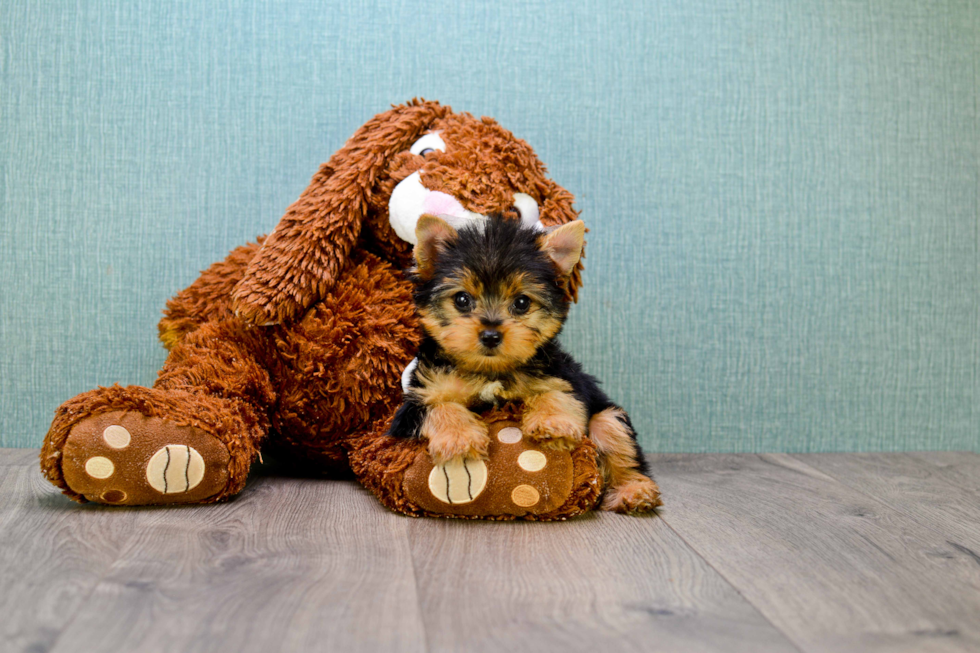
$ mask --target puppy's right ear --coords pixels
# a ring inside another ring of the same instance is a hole
[[[583,252],[585,228],[584,224],[580,219],[575,221],[565,224],[550,232],[542,238],[541,250],[552,260],[562,277],[568,277],[574,272],[578,265]]]
[[[456,230],[444,220],[430,214],[423,214],[419,219],[416,225],[416,245],[414,249],[414,256],[417,264],[416,273],[419,277],[425,280],[430,279],[435,269],[436,262],[439,252],[447,242],[456,238],[457,234]]]

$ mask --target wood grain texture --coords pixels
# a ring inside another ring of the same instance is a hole
[[[22,451],[0,451],[0,651],[47,651],[72,619],[133,534],[136,515],[124,509],[108,510],[74,504],[41,477],[37,462],[37,450],[29,450],[26,463]]]
[[[429,650],[435,652],[466,651],[795,651],[793,646],[658,518],[635,518],[600,512],[574,521],[554,523],[502,523],[418,520],[409,529]]]
[[[922,525],[945,537],[947,543],[962,555],[972,555],[980,565],[980,497],[950,480],[941,467],[906,453],[861,453],[857,454],[810,454],[793,456],[805,463],[831,476],[848,487],[871,496]]]
[[[980,454],[969,452],[914,452],[907,455],[939,468],[941,472],[943,479],[968,491],[980,501]]]
[[[947,543],[942,535],[913,521],[907,516],[786,454],[762,455],[653,456],[652,465],[666,497],[663,519],[752,603],[804,651],[976,651],[980,645],[980,563]]]
[[[603,513],[561,523],[503,523],[412,519],[388,512],[354,482],[275,477],[263,468],[237,500],[220,505],[160,508],[110,508],[70,503],[39,476],[35,450],[0,452],[0,650],[62,653],[116,651],[529,651],[560,649],[568,651],[976,651],[980,645],[980,560],[971,475],[980,457],[971,454],[763,455],[667,455],[650,457],[667,502],[659,518],[633,518]]]
[[[394,518],[353,482],[279,478],[255,479],[239,498],[228,504],[142,511],[139,532],[95,590],[53,650],[57,652],[142,651],[186,653],[197,651],[422,651],[425,647],[418,611],[405,520]]]

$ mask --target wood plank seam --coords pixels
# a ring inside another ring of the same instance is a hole
[[[423,598],[420,592],[420,587],[418,573],[418,567],[412,545],[411,537],[409,531],[409,523],[403,531],[406,540],[406,544],[410,553],[409,557],[412,569],[413,587],[416,599],[415,604],[417,613],[416,618],[417,622],[423,633],[423,640],[425,644],[425,652],[431,653],[433,649],[429,630],[426,626],[425,620],[422,614],[422,602]],[[402,515],[396,515],[402,519],[420,519]]]
[[[804,649],[801,648],[799,643],[793,639],[790,635],[769,619],[754,602],[739,589],[729,578],[698,550],[699,549],[682,534],[674,525],[670,523],[669,519],[658,510],[656,517],[662,519],[666,526],[703,561],[710,568],[739,596],[758,614],[761,619],[768,623],[777,631],[782,634],[791,645],[800,653],[804,653]],[[656,461],[651,461],[651,469],[655,469],[654,462]]]
[[[747,596],[719,569],[708,559],[672,525],[667,520],[660,516],[669,529],[673,532],[710,568],[739,596],[756,612],[761,619],[772,626],[774,630],[782,634],[795,650],[801,653],[806,653],[800,645],[792,636],[769,619],[751,599]]]

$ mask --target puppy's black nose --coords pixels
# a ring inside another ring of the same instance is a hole
[[[501,332],[495,329],[487,329],[480,332],[479,337],[480,342],[487,348],[492,349],[498,346],[502,340],[503,336]]]

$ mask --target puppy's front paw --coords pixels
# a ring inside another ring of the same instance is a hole
[[[429,440],[428,450],[432,459],[435,464],[443,464],[453,459],[466,458],[486,458],[489,441],[487,426],[474,414],[463,405],[448,403],[434,406],[429,411],[423,424],[421,434]]]
[[[524,431],[530,438],[539,442],[543,445],[558,450],[570,450],[580,444],[585,433],[585,425],[565,415],[557,414],[540,413],[536,412],[524,416]]]
[[[653,480],[639,473],[635,473],[618,485],[608,488],[602,504],[602,509],[623,513],[636,514],[650,512],[662,504],[659,487]]]
[[[586,431],[586,412],[584,406],[571,395],[561,392],[547,392],[528,401],[523,420],[523,430],[531,438],[549,447],[561,450],[569,450],[575,448],[582,440]]]

